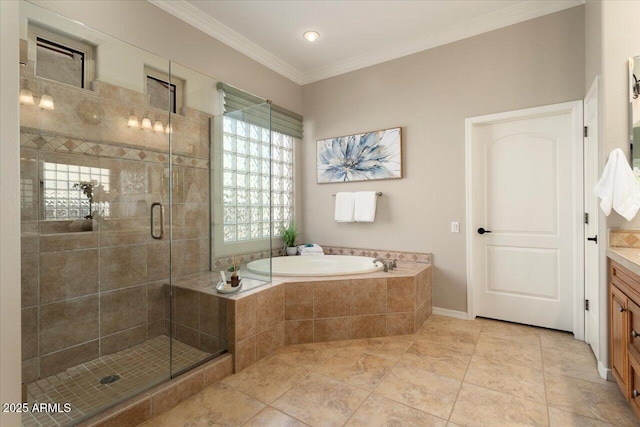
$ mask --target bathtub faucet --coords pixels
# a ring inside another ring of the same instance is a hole
[[[382,263],[382,264],[384,267],[384,272],[388,272],[389,270],[389,266],[387,262],[381,258],[375,258],[373,261],[374,265],[378,262]]]

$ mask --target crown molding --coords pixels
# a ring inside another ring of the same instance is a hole
[[[304,85],[402,57],[467,38],[549,14],[584,4],[586,0],[566,0],[562,1],[548,1],[524,2],[505,9],[468,20],[447,28],[437,33],[418,38],[410,42],[397,44],[393,46],[364,53],[357,56],[308,71],[304,73],[302,83]]]
[[[508,8],[465,21],[432,34],[386,48],[370,51],[345,60],[339,61],[304,72],[297,69],[281,59],[184,0],[146,0],[149,2],[214,38],[300,85],[304,85],[426,50],[511,25],[584,4],[586,0],[534,1],[525,1]]]
[[[184,0],[147,0],[147,1],[210,36],[218,40],[263,65],[300,85],[302,84],[303,78],[302,72],[281,59],[212,17],[204,13],[199,9]]]

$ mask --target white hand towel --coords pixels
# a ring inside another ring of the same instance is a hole
[[[355,221],[360,222],[374,222],[375,218],[377,202],[377,191],[363,191],[361,192],[356,192],[355,195],[355,214],[354,212]]]
[[[322,247],[316,244],[314,244],[311,246],[302,245],[298,246],[298,253],[301,255],[324,255],[324,251],[323,251]]]
[[[594,189],[594,194],[598,196],[601,200],[600,206],[607,217],[611,212],[612,208],[622,216],[629,221],[634,218],[640,208],[640,184],[633,173],[625,156],[621,149],[616,149],[610,153],[609,157],[601,178]]]
[[[303,245],[299,245],[298,248],[298,252],[300,253],[304,252],[313,253],[324,253],[322,247],[316,244],[306,245],[307,244]]]
[[[354,211],[355,197],[354,193],[350,192],[337,192],[335,199],[335,221],[340,222],[354,222]]]

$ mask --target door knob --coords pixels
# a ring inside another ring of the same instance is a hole
[[[592,241],[597,244],[598,240],[598,236],[596,235],[597,236],[587,238],[588,241]]]
[[[481,234],[490,233],[493,231],[487,230],[486,230],[482,227],[481,227],[477,230],[478,234]]]

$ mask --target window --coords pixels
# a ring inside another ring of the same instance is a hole
[[[45,162],[43,174],[44,200],[44,219],[69,220],[84,218],[92,214],[98,206],[94,198],[97,191],[108,192],[110,175],[108,169],[57,163],[51,163]],[[109,216],[110,210],[109,202],[101,202],[99,209],[102,216]]]
[[[178,78],[174,77],[170,79],[168,75],[145,66],[146,86],[146,92],[149,97],[149,106],[165,111],[169,111],[175,114],[180,112],[183,106],[182,98],[183,94],[184,81]]]
[[[37,27],[30,26],[30,38],[35,46],[35,76],[41,77],[80,88],[87,88],[94,77],[94,71],[95,67],[94,60],[95,55],[93,46],[66,36]]]
[[[269,130],[224,116],[223,123],[223,241],[227,243],[264,239],[279,235],[279,228],[293,219],[293,138],[276,132],[271,133],[271,146]],[[273,219],[273,230],[269,229]]]

